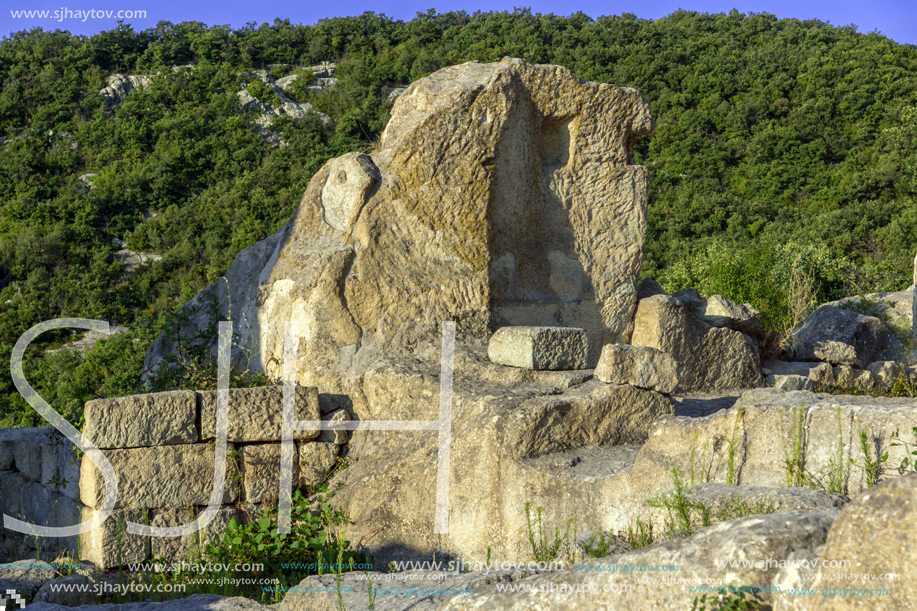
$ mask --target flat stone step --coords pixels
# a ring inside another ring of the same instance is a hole
[[[738,389],[716,391],[681,393],[670,397],[675,406],[675,416],[702,417],[726,409],[733,407],[745,390]]]
[[[616,475],[632,467],[642,445],[613,445],[615,446],[588,447],[520,461],[524,466],[539,472],[566,479],[571,478],[591,482]]]

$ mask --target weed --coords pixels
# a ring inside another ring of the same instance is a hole
[[[697,432],[695,429],[693,432],[692,444],[690,456],[690,484],[692,487],[695,483],[695,479],[694,475],[695,471],[695,454],[697,438]]]
[[[372,582],[370,577],[368,571],[364,570],[364,574],[367,582],[367,594],[368,598],[367,611],[371,611],[375,609],[374,602],[375,604],[375,591],[374,593]]]
[[[563,535],[560,534],[559,528],[555,527],[553,541],[549,543],[542,522],[543,507],[536,507],[536,522],[538,534],[533,527],[530,512],[531,502],[525,502],[524,506],[527,522],[527,530],[533,558],[536,562],[551,562],[557,559],[561,549],[567,540],[570,528],[575,518],[569,518]]]
[[[729,586],[728,588],[724,587],[718,588],[718,594],[705,594],[700,597],[695,597],[691,611],[762,611],[769,608],[759,602],[743,598],[740,593],[746,591],[756,591],[757,588],[750,586],[743,586],[736,588]]]
[[[597,536],[594,532],[590,538],[588,543],[584,546],[585,553],[592,558],[602,558],[608,556],[612,545],[614,541],[614,537],[603,530],[599,530]],[[598,541],[595,540],[598,536]]]
[[[805,411],[804,405],[800,404],[793,411],[792,450],[792,454],[787,448],[783,439],[784,459],[784,467],[786,474],[787,487],[802,487],[807,481],[804,469],[804,459],[803,455],[804,441],[804,429],[803,422]],[[781,432],[784,428],[783,414],[781,411],[780,418]]]
[[[880,449],[867,426],[858,426],[858,433],[859,446],[863,456],[863,463],[862,468],[864,472],[864,482],[866,487],[870,488],[876,485],[879,481],[883,469],[882,465],[888,459],[888,451],[881,455],[879,455]],[[850,459],[850,465],[859,466],[856,460]],[[874,448],[876,459],[872,458],[872,453],[871,448]]]
[[[843,494],[846,493],[846,475],[845,462],[843,456],[844,446],[843,439],[842,418],[841,414],[842,410],[840,406],[836,406],[836,410],[839,438],[835,457],[830,460],[828,466],[829,473],[827,491],[831,493]]]
[[[735,442],[736,434],[738,429],[739,423],[742,419],[744,415],[744,407],[740,406],[737,411],[735,422],[731,438],[727,443],[727,484],[734,485],[737,483],[735,476],[734,467]],[[743,428],[743,439],[744,437],[744,426]],[[692,478],[692,486],[693,484],[693,476]]]
[[[620,533],[620,536],[625,539],[632,549],[638,549],[646,547],[654,542],[653,524],[651,519],[649,522],[644,522],[638,517],[635,521],[633,526],[628,526],[626,532]]]
[[[899,429],[895,430],[891,437],[897,442],[889,444],[892,447],[904,447],[905,456],[898,468],[899,473],[903,473],[909,471],[917,471],[917,459],[913,458],[917,455],[917,450],[911,447],[917,448],[917,427],[913,427],[912,429],[915,440],[914,442],[908,442],[902,439],[899,435]]]
[[[688,536],[696,529],[693,514],[699,513],[702,526],[708,526],[712,523],[710,509],[702,503],[694,502],[689,499],[687,488],[684,484],[681,471],[673,467],[670,472],[673,481],[674,491],[671,495],[659,495],[646,499],[647,505],[653,508],[662,508],[667,510],[667,515],[665,519],[666,534],[671,538],[682,536]]]

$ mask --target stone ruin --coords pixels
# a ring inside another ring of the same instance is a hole
[[[866,426],[878,447],[913,424],[917,408],[910,400],[844,397],[762,388],[761,333],[753,308],[714,295],[704,300],[691,289],[668,295],[653,280],[638,281],[646,232],[647,170],[630,162],[634,143],[654,128],[647,102],[634,90],[581,81],[566,69],[506,59],[494,64],[469,63],[441,70],[413,84],[398,97],[377,151],[331,159],[312,179],[296,213],[279,232],[239,253],[228,273],[189,302],[188,336],[207,325],[206,305],[214,299],[235,330],[232,364],[282,378],[285,322],[293,321],[299,408],[325,419],[364,421],[434,421],[439,418],[443,321],[456,323],[447,534],[434,532],[438,437],[425,431],[375,430],[304,432],[298,440],[299,473],[322,474],[325,454],[346,456],[351,464],[334,478],[344,486],[335,498],[355,522],[346,531],[382,568],[391,560],[526,558],[528,551],[524,505],[542,506],[548,531],[577,515],[594,530],[618,534],[647,509],[645,498],[669,490],[671,468],[690,469],[698,494],[722,503],[735,496],[770,499],[784,512],[657,547],[657,554],[617,546],[610,562],[665,557],[685,566],[684,577],[717,578],[729,572],[710,563],[710,557],[835,557],[854,537],[831,543],[829,533],[849,497],[787,487],[783,449],[797,441],[809,471],[823,474],[837,458],[837,432],[847,431],[846,459],[853,458],[853,431]],[[111,437],[125,494],[119,512],[151,511],[164,525],[184,520],[179,508],[200,503],[208,491],[199,476],[212,473],[213,456],[202,449],[212,433],[212,399],[188,391],[181,417],[160,418],[172,393],[115,400],[98,425]],[[232,391],[229,418],[247,431],[229,440],[240,453],[241,485],[228,487],[223,513],[270,502],[265,492],[276,487],[278,388]],[[442,599],[429,608],[534,608],[527,594],[499,597],[488,584],[528,577],[572,584],[614,581],[620,576],[569,572],[546,575],[512,572],[487,578],[456,576],[449,584],[482,586],[477,597]],[[694,594],[643,587],[621,600],[627,609],[689,608]],[[187,455],[189,489],[179,493],[147,465],[151,453],[174,459]],[[743,571],[749,585],[805,587],[799,572]],[[80,501],[92,512],[99,502],[99,476],[85,461],[79,477]],[[176,347],[162,334],[146,353],[145,370],[162,367]],[[84,545],[88,557],[110,566],[110,530]],[[6,468],[0,454],[1,477],[33,481],[12,458]],[[854,472],[844,484],[850,497],[868,487],[864,472]],[[589,608],[587,599],[549,600],[549,608]],[[319,603],[291,594],[283,604],[300,610]],[[692,390],[728,390],[708,397],[684,396]],[[900,462],[905,450],[891,447],[888,464]],[[151,543],[138,538],[136,557],[147,555]],[[916,486],[912,476],[884,488]],[[777,597],[764,598],[784,609],[796,608]],[[869,556],[862,568],[883,568]],[[205,345],[216,356],[216,337]]]

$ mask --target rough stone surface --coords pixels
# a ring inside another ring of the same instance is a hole
[[[398,97],[378,149],[342,177],[335,159],[316,173],[290,223],[269,241],[277,247],[263,258],[245,254],[246,278],[232,287],[234,327],[241,330],[243,310],[256,340],[252,365],[277,378],[282,374],[284,322],[290,319],[300,340],[298,380],[311,386],[325,376],[341,376],[352,366],[357,351],[409,352],[439,343],[442,320],[456,320],[463,341],[484,341],[495,327],[512,326],[566,326],[586,329],[593,367],[605,342],[628,340],[646,231],[647,170],[630,164],[630,152],[640,135],[648,134],[654,126],[646,100],[635,90],[577,80],[566,67],[533,65],[514,58],[491,64],[470,63],[446,68],[415,82]],[[342,194],[349,194],[346,219],[326,223],[328,206],[338,209]],[[157,340],[146,356],[149,362],[164,357],[164,341]],[[367,193],[373,175],[380,179]],[[229,314],[223,298],[220,315]],[[215,353],[215,340],[207,346]]]
[[[801,362],[771,361],[766,363],[767,367],[775,375],[797,375],[806,377],[812,381],[816,389],[834,385],[835,381],[834,371],[829,363]]]
[[[795,511],[829,511],[841,509],[851,500],[846,496],[813,489],[796,487],[792,488],[781,487],[775,488],[752,486],[740,486],[718,483],[710,483],[691,486],[689,495],[692,500],[703,502],[715,512],[728,507],[737,499],[743,502],[752,504],[765,503],[772,505],[776,512]]]
[[[160,558],[168,562],[192,562],[192,549],[200,550],[198,532],[178,537],[150,537],[151,558]],[[162,508],[150,513],[150,526],[159,527],[173,527],[192,523],[197,516],[188,508]]]
[[[386,566],[390,560],[425,559],[431,554],[458,553],[467,558],[485,559],[488,546],[500,558],[522,558],[526,552],[524,501],[533,501],[565,515],[595,515],[595,527],[609,529],[603,520],[608,502],[600,486],[607,468],[624,470],[634,459],[606,461],[579,454],[598,447],[643,443],[654,418],[674,412],[671,401],[659,393],[624,385],[611,385],[592,379],[592,371],[539,371],[499,366],[488,361],[482,346],[479,350],[456,349],[450,464],[450,524],[448,537],[433,534],[438,438],[435,432],[405,431],[353,431],[346,456],[357,460],[332,480],[346,485],[334,498],[348,511],[355,523],[347,532],[356,540],[379,527],[383,529],[367,539],[378,566]],[[409,360],[380,360],[364,378],[352,406],[357,420],[437,420],[439,412],[439,367]],[[541,462],[560,452],[575,452],[574,467],[557,470]],[[598,460],[604,467],[589,467]]]
[[[757,315],[757,311],[748,304],[738,304],[720,295],[714,295],[708,298],[686,304],[690,313],[699,319],[714,327],[734,328],[749,321]]]
[[[899,379],[900,376],[905,373],[905,368],[900,364],[894,361],[881,361],[870,364],[866,369],[873,374],[876,380],[877,385],[882,386],[889,386]]]
[[[594,375],[598,379],[610,384],[627,384],[664,393],[672,393],[678,385],[676,361],[672,356],[654,348],[615,344],[608,344],[603,349]]]
[[[97,570],[89,572],[56,577],[44,583],[31,601],[31,605],[42,603],[67,607],[77,607],[83,605],[96,605],[98,598],[93,588],[102,587],[114,587],[118,582],[118,573],[105,573]],[[87,587],[87,591],[79,591],[79,588]]]
[[[553,327],[503,327],[496,331],[490,339],[488,350],[488,356],[495,364],[539,370],[570,370],[586,368],[588,350],[586,332],[582,329]]]
[[[871,389],[877,386],[877,378],[870,370],[854,370],[854,373],[852,383],[852,388],[863,390]]]
[[[119,561],[124,564],[142,562],[148,558],[150,550],[150,537],[127,533],[125,522],[146,523],[141,509],[116,509],[102,525],[80,536],[80,559],[89,561],[103,571],[119,566]],[[83,510],[82,521],[87,521],[93,517],[95,510],[87,508]]]
[[[875,361],[894,359],[904,351],[900,341],[894,337],[884,323],[877,318],[860,314],[856,312],[829,305],[822,305],[817,309],[793,330],[793,336],[798,343],[815,345],[819,342],[835,341],[854,347],[858,366],[862,368]],[[826,360],[835,364],[852,364],[835,360],[827,360],[827,354],[817,360]],[[799,360],[810,360],[803,358],[797,353]]]
[[[195,443],[200,437],[195,423],[197,415],[196,394],[192,391],[174,391],[108,399],[98,399],[87,402],[84,409],[85,427],[83,433],[100,449],[148,447],[163,445]]]
[[[912,609],[917,596],[917,579],[912,575],[917,557],[917,531],[913,528],[917,517],[917,473],[910,474],[887,480],[857,497],[842,510],[829,533],[816,579],[807,587],[815,589],[826,587],[840,588],[849,587],[892,589],[892,596],[816,597],[811,608],[815,611],[843,609],[887,609],[891,611]],[[865,582],[859,586],[840,585],[837,574],[886,575],[886,580]],[[850,562],[843,568],[831,568],[838,561]],[[888,582],[888,575],[899,575],[897,579]]]
[[[313,442],[307,442],[300,445],[299,454],[299,477],[304,484],[315,485],[321,483],[335,464],[339,449],[335,443]]]
[[[340,430],[323,430],[315,441],[326,443],[331,443],[341,445],[348,443],[350,432],[341,428]],[[324,421],[335,422],[349,422],[351,417],[348,411],[344,409],[340,409],[324,415],[320,418]]]
[[[788,391],[796,391],[801,390],[810,391],[815,390],[815,384],[809,377],[800,375],[779,375],[771,374],[765,381],[766,386],[780,389]]]
[[[841,388],[853,388],[855,380],[859,371],[848,365],[844,365],[840,366],[832,367],[836,385]]]
[[[209,444],[186,445],[117,450],[111,450],[104,452],[118,476],[118,498],[116,507],[137,508],[184,507],[191,505],[208,505],[213,487],[215,447]],[[81,502],[98,510],[104,497],[105,485],[102,475],[90,460],[83,460],[80,477]],[[239,497],[239,483],[232,477],[237,473],[238,465],[228,458],[222,503],[235,502]],[[232,444],[227,444],[227,453],[234,449]]]
[[[807,341],[797,342],[794,349],[796,358],[806,361],[820,361],[834,365],[861,366],[861,361],[854,346],[842,342],[830,341]]]
[[[30,611],[73,611],[77,609],[83,611],[263,611],[270,608],[243,597],[224,597],[208,594],[197,594],[186,598],[161,602],[142,602],[118,604],[105,604],[88,606],[72,607],[42,602],[30,605]]]
[[[265,442],[282,440],[283,386],[229,389],[227,440],[231,442]],[[294,418],[299,421],[319,421],[319,405],[318,390],[314,387],[295,386]],[[216,435],[216,419],[217,391],[198,392],[200,400],[202,439],[213,439]],[[317,437],[319,433],[318,429],[298,431],[294,433],[294,440],[307,440]]]
[[[279,492],[282,444],[262,444],[243,446],[240,451],[243,480],[244,501],[251,503],[276,502],[279,497]],[[296,482],[299,478],[299,470],[298,461],[294,460],[293,465],[292,482]]]
[[[472,595],[454,597],[441,607],[441,611],[467,611],[481,609],[500,611],[529,610],[533,611],[599,609],[646,611],[664,610],[681,611],[692,608],[697,593],[684,586],[661,586],[657,583],[638,583],[635,575],[622,571],[611,571],[609,565],[678,565],[677,579],[724,580],[728,583],[767,588],[777,575],[779,561],[800,550],[811,549],[824,544],[830,525],[838,515],[837,511],[815,512],[792,512],[747,517],[707,527],[690,536],[661,542],[611,558],[597,560],[573,570],[568,569],[530,577],[519,582],[533,587],[509,593],[499,591],[495,585],[479,586]],[[770,604],[776,594],[764,592],[758,594],[760,603]],[[735,561],[728,567],[719,568],[713,559],[723,562]],[[764,569],[754,566],[769,560],[774,564]]]
[[[833,396],[801,391],[788,392],[776,389],[756,389],[744,393],[733,408],[698,418],[664,416],[654,422],[648,438],[625,481],[614,486],[624,516],[627,512],[628,497],[640,501],[659,492],[658,481],[670,482],[669,472],[674,466],[686,472],[694,459],[695,481],[727,483],[728,441],[733,440],[736,448],[733,463],[735,482],[742,486],[784,487],[788,486],[784,448],[791,451],[795,439],[802,433],[802,452],[805,471],[825,487],[830,462],[836,459],[839,440],[837,411],[840,407],[844,464],[852,458],[862,463],[863,458],[855,437],[859,428],[865,427],[882,453],[888,452],[887,465],[899,465],[904,455],[903,447],[891,447],[891,438],[896,429],[908,432],[917,418],[917,407],[911,399],[862,396]],[[852,497],[865,488],[863,469],[851,469],[846,480],[847,493]],[[888,470],[885,477],[894,475],[894,471]]]
[[[452,571],[409,570],[393,573],[367,572],[374,589],[380,590],[374,601],[375,611],[436,611],[445,603],[460,595],[454,592],[470,592],[487,585],[498,583],[509,583],[532,574],[529,570],[518,571],[496,570],[488,572],[463,573]],[[337,587],[339,582],[343,607],[347,611],[365,610],[368,604],[367,575],[362,572],[343,572],[338,583],[334,575],[311,576],[300,582],[298,590],[288,594],[280,604],[276,606],[276,611],[340,611],[337,593]]]
[[[836,306],[855,305],[857,310],[885,321],[890,326],[905,332],[912,326],[914,306],[913,298],[915,286],[911,286],[904,291],[871,293],[863,296],[858,295],[823,304]]]
[[[637,286],[637,300],[643,299],[660,294],[665,294],[664,290],[658,282],[651,278],[643,278]]]
[[[0,592],[7,601],[8,608],[15,608],[6,593],[6,589],[12,589],[29,600],[36,594],[43,583],[54,578],[58,574],[51,565],[39,560],[21,560],[15,562],[3,564],[0,568]]]
[[[686,309],[678,299],[666,295],[657,295],[640,301],[636,313],[631,344],[635,346],[646,346],[660,350],[671,355],[678,364],[678,390],[734,388],[748,388],[761,386],[760,364],[757,352],[749,338],[741,333],[728,329],[712,327],[688,314]]]

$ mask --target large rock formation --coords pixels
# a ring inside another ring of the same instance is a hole
[[[577,80],[566,68],[508,59],[492,64],[469,63],[444,69],[412,84],[396,103],[378,149],[369,155],[352,153],[328,162],[313,178],[292,221],[273,237],[237,258],[227,276],[226,286],[206,289],[221,300],[220,315],[231,315],[236,328],[251,339],[252,367],[280,377],[284,321],[292,320],[300,340],[300,382],[311,384],[348,369],[358,351],[415,352],[438,341],[442,320],[456,320],[461,341],[485,340],[495,328],[507,325],[582,327],[588,332],[590,364],[594,366],[604,343],[629,340],[646,227],[647,171],[630,163],[630,151],[639,136],[654,128],[647,102],[634,90]],[[165,353],[165,340],[147,353],[147,367],[155,366]],[[232,313],[222,294],[232,295]],[[266,261],[263,256],[271,245],[277,245]]]

